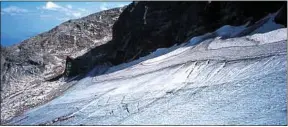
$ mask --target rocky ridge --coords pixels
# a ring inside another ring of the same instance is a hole
[[[99,66],[94,67],[84,78],[79,81],[62,95],[43,105],[28,111],[12,120],[8,125],[287,125],[287,104],[286,100],[287,82],[287,29],[280,25],[274,23],[273,21],[275,14],[262,18],[268,20],[265,24],[260,25],[256,24],[250,27],[246,25],[236,26],[225,25],[213,32],[192,38],[185,43],[166,48],[161,48],[150,54],[137,60],[111,67],[103,74],[95,76],[103,67]],[[270,31],[268,27],[276,29]],[[257,26],[256,30],[252,29]],[[244,36],[239,37],[239,34]]]
[[[65,66],[67,56],[74,58],[82,55],[91,49],[104,44],[112,39],[112,26],[117,19],[124,8],[117,8],[103,11],[78,19],[67,21],[47,32],[38,35],[10,47],[1,48],[1,121],[5,121],[29,108],[34,107],[49,100],[69,87],[61,76],[65,70]]]
[[[262,18],[269,14],[280,11],[279,15],[275,18],[275,22],[287,26],[287,2],[282,1],[276,2],[219,2],[203,2],[205,1],[197,2],[180,2],[176,1],[166,2],[142,2],[134,2],[127,6],[113,26],[113,39],[106,44],[95,48],[75,60],[72,65],[73,75],[87,72],[92,69],[95,65],[109,64],[110,65],[117,65],[123,63],[132,61],[149,54],[159,48],[169,47],[178,44],[186,42],[191,37],[214,31],[218,28],[225,25],[231,25],[236,26],[248,23],[248,27],[253,25]],[[263,21],[257,25],[265,23],[267,21]],[[85,63],[81,61],[90,61]],[[258,9],[254,9],[256,5]],[[80,68],[84,66],[87,68]],[[87,65],[88,63],[93,65]],[[256,29],[257,27],[251,28]]]
[[[246,35],[260,26],[266,23],[268,19],[259,20],[270,13],[280,12],[274,19],[276,23],[287,26],[287,8],[287,2],[134,2],[124,9],[117,21],[115,15],[112,35],[104,32],[103,37],[93,46],[86,43],[76,43],[82,39],[88,39],[83,36],[79,38],[66,35],[60,37],[71,47],[78,46],[76,55],[73,54],[73,48],[68,48],[62,49],[67,45],[60,43],[43,43],[43,47],[49,47],[46,52],[53,54],[44,58],[43,55],[34,55],[35,51],[29,51],[32,47],[28,48],[28,42],[25,41],[18,46],[14,46],[7,51],[10,52],[20,50],[23,56],[29,56],[22,60],[16,56],[22,56],[20,55],[9,56],[4,61],[14,61],[13,67],[8,67],[12,65],[5,64],[3,68],[10,68],[10,72],[6,73],[9,74],[20,73],[16,70],[13,70],[13,68],[27,64],[30,65],[22,67],[26,70],[21,72],[32,73],[29,77],[23,76],[19,77],[27,79],[21,82],[20,78],[12,79],[17,76],[5,75],[4,80],[8,77],[10,82],[27,85],[14,85],[22,88],[13,88],[23,90],[11,95],[13,92],[4,93],[7,103],[2,105],[7,108],[12,105],[15,107],[20,107],[28,104],[19,103],[15,103],[15,100],[23,99],[22,95],[27,95],[31,102],[44,102],[41,97],[42,93],[31,94],[29,90],[34,87],[42,89],[39,85],[44,84],[47,91],[44,91],[45,96],[48,92],[53,96],[58,95],[50,91],[59,91],[58,86],[63,86],[62,91],[74,83],[70,81],[70,85],[62,85],[63,81],[62,75],[65,71],[65,59],[72,65],[68,72],[64,73],[69,77],[72,77],[89,72],[96,66],[104,66],[104,72],[112,65],[118,65],[123,63],[132,61],[149,54],[159,48],[169,47],[173,45],[187,42],[193,37],[214,31],[224,25],[242,25],[247,23],[250,30],[236,35],[239,37]],[[98,28],[88,27],[84,25],[71,25],[70,29],[78,29],[83,35],[91,35],[91,38],[96,38],[103,35],[91,34],[91,32]],[[41,78],[49,82],[43,82],[43,80],[36,80],[38,75],[35,74],[41,74]],[[101,24],[101,27],[106,26],[111,29],[112,25]],[[55,51],[65,55],[58,57]],[[67,59],[66,56],[71,56],[76,59]],[[43,52],[40,48],[34,48],[39,52]],[[12,89],[8,84],[4,89]],[[51,38],[58,37],[50,33]],[[48,60],[52,64],[45,65]],[[56,30],[63,28],[60,25]],[[50,60],[53,57],[58,60]],[[7,99],[8,96],[15,99]],[[91,47],[89,51],[86,46]],[[100,16],[97,18],[101,19],[104,18]],[[71,33],[78,34],[75,31]],[[33,83],[27,80],[34,81]],[[23,94],[25,92],[30,94]],[[223,39],[227,37],[223,36]],[[17,99],[14,97],[20,97]]]

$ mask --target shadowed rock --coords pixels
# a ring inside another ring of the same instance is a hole
[[[206,2],[203,1],[199,2],[157,2],[153,2],[134,2],[127,6],[113,26],[113,39],[106,44],[93,49],[84,55],[77,58],[72,66],[73,70],[78,70],[78,74],[85,73],[90,70],[96,65],[105,63],[109,63],[116,65],[134,60],[146,55],[154,51],[159,48],[169,47],[175,44],[186,42],[192,37],[211,32],[224,25],[231,25],[235,26],[244,24],[250,22],[248,26],[253,26],[256,22],[270,13],[276,13],[282,6],[286,7],[288,2],[270,2],[266,1],[260,2]],[[280,12],[278,17],[285,17],[284,9]],[[286,18],[279,18],[283,20],[278,22],[282,24],[287,21]],[[243,32],[241,36],[245,35]]]

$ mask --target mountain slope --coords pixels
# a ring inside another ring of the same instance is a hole
[[[245,1],[247,2],[239,1],[211,1],[213,2],[197,1],[192,2],[184,1],[170,1],[168,2],[135,2],[127,7],[120,16],[113,27],[113,41],[122,46],[115,46],[116,52],[115,63],[120,63],[130,61],[134,58],[135,59],[148,54],[158,48],[169,47],[175,44],[186,42],[192,37],[197,36],[214,31],[220,27],[226,25],[231,25],[236,26],[244,24],[248,22],[252,25],[257,21],[266,16],[267,14],[275,12],[281,8],[287,6],[287,2],[261,2]],[[283,13],[287,14],[286,9]],[[254,9],[256,5],[258,8]]]
[[[82,55],[91,49],[106,43],[112,39],[112,26],[124,8],[116,8],[110,10],[104,11],[87,16],[80,19],[72,20],[63,23],[49,31],[38,35],[13,46],[5,48],[5,52],[1,52],[1,77],[1,121],[5,121],[29,108],[33,107],[53,98],[60,92],[68,88],[71,84],[64,85],[65,83],[63,79],[54,79],[61,77],[65,70],[66,57],[69,56],[74,58]]]
[[[12,120],[9,124],[18,125],[116,125],[120,124],[127,125],[173,125],[267,125],[287,125],[286,90],[287,56],[287,29],[273,22],[275,14],[265,17],[269,21],[257,27],[244,25],[236,27],[227,25],[220,28],[216,31],[192,38],[186,43],[165,49],[159,49],[149,55],[134,61],[109,68],[104,74],[97,76],[93,76],[101,67],[96,67],[81,80],[68,90],[61,96],[42,106],[35,108]],[[272,26],[274,30],[269,30]]]
[[[233,25],[235,26],[249,23],[248,26],[252,26],[259,20],[267,15],[267,14],[276,12],[282,7],[281,13],[275,18],[275,22],[278,24],[286,25],[287,19],[287,13],[284,8],[288,6],[286,1],[268,2],[255,2],[249,1],[245,2],[219,1],[208,2],[202,1],[196,2],[172,1],[162,2],[152,1],[154,2],[144,1],[139,2],[134,2],[127,6],[113,26],[113,37],[111,41],[104,45],[97,47],[73,61],[72,68],[73,72],[70,76],[88,72],[95,66],[104,64],[111,65],[119,65],[119,64],[132,61],[149,54],[159,48],[166,48],[178,44],[187,42],[192,37],[197,36],[214,31],[220,27],[226,25]],[[266,22],[265,20],[257,24],[260,25]],[[254,9],[256,5],[259,9]]]
[[[286,63],[284,58],[286,49],[287,31],[282,27],[287,25],[287,2],[212,2],[134,2],[125,9],[114,9],[106,11],[77,20],[67,22],[46,33],[37,36],[5,50],[5,60],[4,65],[1,82],[5,82],[1,92],[1,120],[5,121],[16,115],[20,116],[7,123],[12,124],[131,124],[171,124],[181,122],[185,124],[208,124],[206,117],[213,119],[210,124],[242,124],[246,123],[253,124],[285,124],[284,107],[285,102],[283,90],[286,82],[284,75]],[[31,110],[26,110],[44,103],[57,96],[61,96],[46,104]],[[171,117],[170,115],[170,104],[166,105],[163,101],[174,103]],[[187,102],[188,106],[180,108],[178,104],[184,98],[183,102]],[[190,97],[180,96],[176,96],[182,92],[188,92]],[[235,115],[232,109],[238,109],[237,104],[242,105]],[[264,109],[269,113],[260,113],[256,115],[257,111]],[[224,116],[227,112],[232,114],[232,119]],[[217,116],[217,112],[226,120],[221,121]],[[224,104],[231,104],[231,107],[223,108]],[[265,84],[255,90],[257,84]],[[217,107],[214,113],[214,108],[202,104],[210,105]],[[175,116],[184,116],[174,121]],[[268,116],[273,116],[272,120],[268,122]],[[115,22],[112,35],[111,26]],[[255,119],[254,123],[246,118]],[[219,98],[213,98],[220,92]],[[244,100],[238,103],[235,99]],[[192,102],[194,98],[200,102]],[[66,90],[63,96],[59,94]],[[275,103],[270,103],[272,97]],[[23,111],[27,111],[25,114],[20,115]],[[254,108],[248,103],[253,103]],[[201,109],[205,115],[201,115]],[[220,90],[229,89],[225,92]],[[223,100],[218,103],[217,99]],[[268,92],[271,96],[264,94]],[[191,107],[198,109],[194,111]],[[239,123],[232,120],[237,119]],[[163,105],[168,107],[163,109]],[[160,113],[164,113],[163,118]]]

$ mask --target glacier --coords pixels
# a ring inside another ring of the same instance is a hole
[[[269,15],[267,21],[259,27],[255,29],[250,28],[245,25],[236,27],[227,25],[220,28],[214,32],[193,38],[188,42],[168,48],[162,48],[157,50],[149,55],[134,61],[105,69],[101,66],[97,66],[82,79],[66,91],[62,95],[43,105],[30,110],[11,120],[8,124],[11,125],[287,125],[287,93],[286,78],[287,69],[287,29],[273,22],[273,15]],[[237,36],[241,33],[248,30],[250,34],[243,36]],[[105,71],[102,75],[97,75],[100,71]]]

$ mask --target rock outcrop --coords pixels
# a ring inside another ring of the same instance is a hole
[[[287,8],[287,2],[217,2],[180,2],[134,2],[127,6],[113,26],[113,40],[104,45],[97,47],[86,54],[76,59],[72,68],[77,72],[76,74],[84,73],[92,69],[97,64],[109,63],[113,65],[116,65],[134,60],[144,56],[154,51],[159,48],[169,47],[175,44],[186,42],[189,38],[213,31],[224,25],[233,25],[235,26],[247,23],[251,26],[257,21],[269,14],[277,12],[281,7],[283,8],[277,19],[278,23],[286,25],[287,19],[285,7]],[[82,63],[83,61],[91,61],[89,62]],[[80,65],[83,68],[79,68]]]
[[[30,110],[12,120],[8,125],[104,125],[240,125],[287,125],[287,28],[279,27],[272,22],[268,22],[251,31],[250,27],[237,26],[239,27],[225,25],[214,32],[191,38],[188,42],[168,48],[159,49],[149,55],[137,60],[117,66],[110,67],[104,74],[96,76],[87,76],[82,79],[60,97],[36,109]],[[245,36],[222,39],[222,35],[236,34],[246,29],[249,29]],[[260,31],[265,27],[269,26],[274,24],[276,30],[268,31]],[[90,74],[97,72],[93,70],[88,73]],[[198,46],[193,43],[198,41]],[[122,65],[128,65],[124,69]]]
[[[18,114],[29,108],[42,103],[56,96],[59,91],[63,91],[72,85],[63,85],[63,74],[71,79],[73,77],[81,74],[85,74],[96,66],[100,66],[105,65],[105,68],[110,66],[132,61],[149,54],[159,48],[169,47],[173,45],[187,42],[193,37],[212,32],[224,25],[239,25],[248,24],[249,30],[237,35],[240,37],[246,35],[269,20],[259,20],[271,13],[279,12],[274,22],[287,26],[287,13],[284,9],[288,7],[286,1],[278,2],[180,2],[174,2],[134,2],[124,8],[105,11],[94,14],[81,19],[68,21],[47,32],[26,40],[19,44],[5,49],[4,59],[3,68],[1,68],[1,84],[3,84],[1,95],[1,120],[6,120],[17,114]]]
[[[5,47],[5,51],[3,52],[1,47],[1,121],[5,121],[29,108],[37,105],[53,98],[58,92],[63,91],[62,86],[65,82],[61,78],[65,70],[66,57],[69,56],[75,58],[82,55],[91,49],[104,44],[112,39],[112,26],[117,19],[124,8],[117,8],[99,12],[79,19],[67,21],[47,32],[43,33],[10,47]]]
[[[113,40],[116,44],[115,50],[117,47],[115,59],[117,64],[128,61],[150,53],[158,48],[165,47],[169,47],[177,43],[186,42],[189,38],[213,31],[224,25],[231,25],[235,26],[242,25],[248,22],[252,25],[253,24],[270,13],[273,13],[280,9],[283,5],[287,6],[286,2],[212,2],[208,3],[203,1],[201,2],[135,2],[127,7],[120,16],[118,20],[113,27]]]

